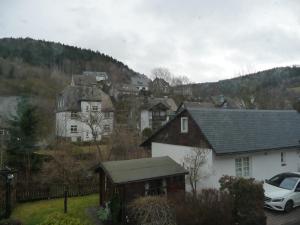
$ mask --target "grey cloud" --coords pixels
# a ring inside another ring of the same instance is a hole
[[[246,0],[242,1],[232,0],[210,0],[191,0],[187,1],[175,0],[130,0],[126,1],[116,0],[105,1],[101,0],[76,0],[70,1],[48,0],[41,1],[33,0],[3,0],[0,4],[0,37],[11,36],[30,36],[34,38],[57,41],[82,47],[91,48],[112,56],[126,63],[134,69],[145,74],[149,74],[152,68],[159,66],[167,67],[174,73],[187,75],[193,80],[198,82],[213,81],[236,76],[240,71],[265,69],[275,66],[293,64],[300,61],[299,51],[300,47],[300,2],[296,0]],[[26,23],[21,22],[26,19]]]

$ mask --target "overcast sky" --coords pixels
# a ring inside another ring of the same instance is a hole
[[[205,0],[71,0],[0,0],[0,37],[28,37],[53,41],[57,41],[67,44],[93,49],[109,55],[123,62],[136,71],[149,75],[152,68],[159,67],[168,67],[174,74],[187,75],[193,82],[206,82],[229,78],[242,74],[279,66],[300,64],[300,0],[294,0]]]

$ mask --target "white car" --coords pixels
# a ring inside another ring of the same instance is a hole
[[[300,173],[294,172],[285,173],[279,174],[275,176],[270,179],[265,181],[264,186],[265,196],[264,203],[265,207],[275,210],[280,211],[284,211],[289,212],[295,207],[300,206]]]

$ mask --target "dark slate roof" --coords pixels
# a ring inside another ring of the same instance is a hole
[[[177,113],[181,112],[182,111],[187,108],[197,107],[206,108],[216,108],[216,107],[213,103],[209,102],[195,102],[185,101],[181,103],[176,112]]]
[[[300,147],[300,115],[297,111],[291,110],[252,110],[230,109],[214,109],[192,108],[187,108],[188,111],[199,127],[217,154],[224,154],[242,152],[247,152],[260,150],[277,149],[295,147]]]
[[[171,111],[175,112],[177,110],[177,106],[175,102],[172,98],[164,97],[166,98],[151,98],[153,97],[147,99],[147,100],[142,106],[143,109],[147,109],[149,110],[155,106],[159,104],[163,104],[164,105]]]
[[[108,176],[112,179],[113,183],[118,184],[147,180],[150,180],[156,178],[171,176],[184,174],[188,173],[184,168],[168,156],[158,157],[137,159],[114,161],[102,162],[98,168],[102,168]]]
[[[58,111],[73,111],[75,112],[80,111],[80,102],[83,101],[101,101],[102,105],[102,111],[113,111],[114,109],[112,102],[110,97],[100,89],[98,87],[92,86],[94,87],[86,86],[68,86],[60,93],[58,101],[63,102],[63,106],[61,108],[57,108]]]
[[[99,77],[101,82],[102,79],[101,78],[105,78],[102,80],[107,80],[108,78],[108,74],[105,72],[99,72],[89,71],[85,71],[84,70],[83,75],[74,75],[72,76],[72,80],[71,84],[73,85],[84,86],[90,86],[97,85],[98,83],[98,77]]]

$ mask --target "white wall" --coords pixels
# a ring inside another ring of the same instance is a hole
[[[279,173],[293,171],[300,171],[300,151],[294,150],[285,150],[286,158],[286,166],[281,166],[281,151],[279,150],[277,151],[273,151],[263,152],[248,154],[239,154],[224,156],[216,156],[214,152],[211,150],[206,168],[209,172],[205,172],[209,176],[202,180],[203,181],[199,184],[200,188],[204,188],[211,187],[218,188],[219,186],[218,180],[224,175],[228,175],[235,176],[235,158],[250,156],[250,173],[252,177],[258,180],[263,180],[268,179],[275,175]],[[191,152],[191,147],[158,143],[152,142],[152,156],[164,156],[168,155],[178,163],[182,164],[185,156]],[[187,191],[189,188],[187,185]]]
[[[146,128],[151,128],[149,122],[149,118],[150,120],[149,115],[149,111],[145,110],[142,110],[141,113],[141,131],[142,131]]]
[[[167,156],[168,156],[178,163],[184,166],[184,157],[188,155],[193,154],[193,147],[175,145],[165,144],[158,143],[152,142],[152,157]],[[213,155],[211,149],[203,149],[208,152],[207,159],[207,164],[203,166],[200,170],[202,179],[201,180],[197,185],[202,188],[208,188],[214,186],[211,182],[212,167],[212,159]],[[186,190],[188,191],[192,190],[188,180],[186,180]]]
[[[56,135],[59,137],[66,137],[71,138],[71,141],[78,141],[78,138],[81,138],[81,141],[92,141],[93,139],[92,133],[90,128],[87,124],[83,122],[78,119],[71,119],[71,112],[57,112],[56,115]],[[112,133],[114,124],[114,113],[110,111],[110,117],[105,119],[103,114],[102,129],[106,125],[110,125],[110,132],[99,131],[99,136],[98,134],[97,140],[101,140],[102,136],[100,135],[109,135]],[[81,102],[81,106],[82,112],[77,112],[78,116],[83,118],[85,114],[89,115],[89,112],[86,112],[86,106],[88,106],[90,110],[92,106],[98,106],[98,111],[101,111],[101,102]],[[71,133],[71,128],[72,124],[77,126],[77,133]]]

